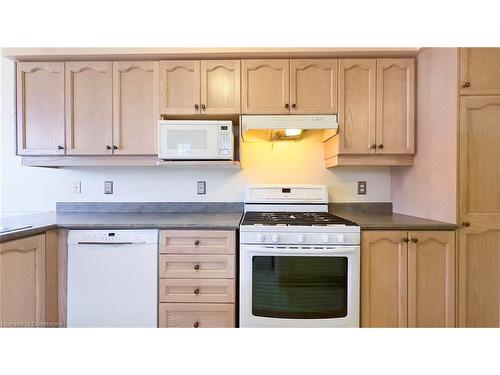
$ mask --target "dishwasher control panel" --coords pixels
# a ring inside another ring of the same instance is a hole
[[[68,237],[68,244],[95,244],[106,243],[111,244],[115,243],[120,244],[128,243],[132,244],[143,243],[158,243],[158,230],[70,230]]]

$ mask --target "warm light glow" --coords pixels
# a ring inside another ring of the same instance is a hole
[[[285,135],[288,136],[300,136],[303,130],[301,129],[285,129]]]

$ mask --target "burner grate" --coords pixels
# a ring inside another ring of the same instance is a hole
[[[300,226],[323,225],[358,225],[353,222],[338,216],[323,212],[246,212],[242,222],[243,225],[295,225]]]

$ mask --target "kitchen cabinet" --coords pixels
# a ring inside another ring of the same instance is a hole
[[[201,95],[200,106],[201,114],[240,114],[240,64],[240,60],[202,60],[200,68],[201,72]]]
[[[242,113],[247,114],[289,114],[290,104],[290,83],[289,60],[242,60]]]
[[[162,114],[196,114],[200,113],[200,61],[196,60],[190,60],[186,61],[160,61],[160,108]]]
[[[5,325],[9,324],[32,327],[45,322],[45,234],[33,236],[11,241],[0,244],[0,322]]]
[[[455,327],[455,233],[451,231],[364,231],[362,235],[361,250],[361,326],[366,327]]]
[[[338,60],[334,59],[295,59],[290,61],[290,114],[337,114],[338,78]]]
[[[339,148],[338,152],[345,154],[374,154],[376,151],[376,142],[375,138],[376,128],[376,66],[377,62],[376,59],[341,59],[339,66],[339,116],[338,120],[339,124],[338,134]]]
[[[159,327],[235,327],[235,245],[235,231],[199,230],[162,230],[160,234],[159,247],[160,251],[159,270]]]
[[[103,155],[112,154],[112,117],[112,62],[67,62],[66,67],[66,137],[67,145],[66,154],[73,155]]]
[[[22,155],[59,155],[64,154],[65,139],[64,96],[64,62],[17,62],[17,154]]]
[[[500,158],[500,148],[498,147],[500,138],[500,96],[468,96],[460,98],[459,153],[459,221],[460,225],[459,234],[459,327],[500,327]]]
[[[113,153],[120,155],[152,155],[157,154],[157,123],[160,118],[159,107],[159,61],[138,61],[126,62],[113,62]]]
[[[500,95],[500,48],[460,48],[460,95]]]

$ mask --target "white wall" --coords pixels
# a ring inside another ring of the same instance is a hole
[[[62,168],[58,169],[23,167],[20,157],[15,156],[14,131],[15,127],[13,107],[14,99],[14,63],[2,57],[2,133],[0,137],[1,143],[1,211],[27,211],[54,210],[56,201],[242,201],[244,188],[249,183],[302,183],[325,184],[329,187],[330,201],[340,202],[357,201],[369,202],[380,201],[390,201],[390,170],[385,167],[339,167],[332,169],[324,169],[323,150],[319,134],[310,135],[300,142],[262,143],[242,144],[242,170],[229,169],[137,167],[107,168],[102,167],[82,168]],[[207,180],[207,196],[196,196],[196,184],[198,180]],[[103,195],[103,183],[106,179],[114,181],[114,195]],[[358,179],[367,181],[367,195],[363,196],[356,195]],[[82,182],[82,194],[72,194],[73,180]]]

